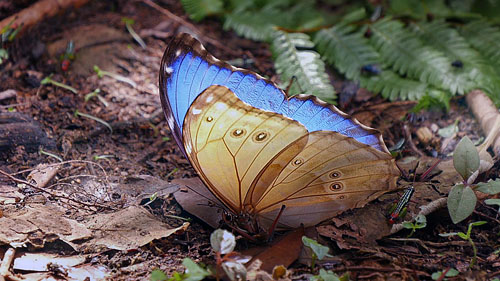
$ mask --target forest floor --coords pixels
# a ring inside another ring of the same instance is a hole
[[[195,25],[196,32],[140,1],[92,1],[76,10],[68,10],[45,20],[18,37],[9,48],[10,59],[0,66],[0,126],[7,124],[16,127],[28,126],[36,138],[26,136],[11,144],[0,143],[0,169],[11,176],[0,176],[0,258],[11,248],[16,248],[13,270],[20,277],[36,280],[64,274],[64,268],[72,272],[69,276],[107,277],[112,280],[148,280],[153,269],[160,269],[170,276],[176,271],[183,272],[182,260],[187,257],[204,264],[214,264],[214,256],[210,244],[211,227],[183,210],[172,194],[180,188],[172,180],[196,177],[196,173],[184,157],[171,136],[162,111],[158,93],[158,76],[161,59],[169,37],[180,32],[199,33],[220,43],[215,45],[200,39],[214,56],[253,70],[274,80],[278,78],[273,69],[268,45],[236,37],[234,33],[223,30],[219,22],[209,19]],[[348,272],[351,280],[432,280],[431,274],[455,268],[460,274],[447,280],[489,280],[500,275],[500,267],[498,235],[500,228],[497,209],[487,205],[479,198],[476,209],[468,219],[456,225],[451,222],[445,204],[428,215],[426,228],[419,229],[410,237],[407,228],[393,234],[383,211],[399,198],[413,178],[399,180],[400,191],[382,197],[361,209],[347,212],[307,232],[331,249],[332,257],[321,261],[321,267],[341,275]],[[443,171],[430,181],[413,183],[417,191],[409,206],[408,218],[420,211],[419,207],[446,197],[448,190],[459,180],[449,156],[460,139],[467,134],[475,144],[484,137],[477,122],[471,114],[463,97],[453,98],[449,112],[439,111],[411,113],[414,102],[388,102],[361,89],[351,102],[340,108],[364,123],[381,131],[388,148],[395,145],[402,139],[406,139],[406,147],[398,154],[398,163],[407,171],[420,162],[417,173],[422,173],[438,158],[443,159],[435,171]],[[456,237],[440,237],[439,233],[467,231],[468,223],[476,221],[488,222],[473,229],[472,238],[477,248],[477,263],[469,270],[473,251],[469,243]],[[307,255],[302,253],[301,257],[288,267],[291,279],[306,280],[311,276]],[[34,1],[0,1],[0,20],[18,11]],[[62,70],[60,58],[70,40],[76,45],[76,56],[66,72]],[[143,50],[131,37],[122,21],[124,17],[135,19],[134,28],[148,46]],[[159,1],[163,7],[188,21],[178,1]],[[94,65],[132,80],[120,81],[108,76],[99,78],[93,69]],[[50,75],[51,79],[76,88],[76,93],[41,81]],[[497,162],[479,181],[498,177],[500,167]],[[439,135],[438,130],[457,123],[457,131],[447,136]],[[246,251],[254,246],[239,236],[238,251]],[[340,93],[344,82],[332,71],[335,89]],[[44,261],[67,265],[48,272]],[[78,112],[103,119],[112,129],[101,123]],[[239,58],[250,58],[253,63],[239,62]],[[98,95],[87,96],[98,88]],[[277,240],[287,234],[279,232]]]

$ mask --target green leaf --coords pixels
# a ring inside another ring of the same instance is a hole
[[[405,28],[403,22],[392,20],[381,20],[369,26],[372,33],[370,40],[380,54],[383,62],[391,67],[396,72],[403,76],[405,75],[409,78],[416,79],[434,86],[437,88],[448,90],[453,94],[464,94],[470,87],[469,82],[452,71],[451,66],[452,61],[441,52],[425,44],[412,32],[407,28]]]
[[[317,257],[320,261],[321,260],[326,256],[331,257],[328,253],[330,249],[326,246],[320,244],[315,240],[309,238],[305,236],[302,236],[302,241],[304,245],[305,246],[310,248]]]
[[[349,79],[354,80],[359,80],[361,73],[361,69],[364,65],[373,64],[379,64],[381,60],[377,52],[361,32],[355,32],[356,30],[353,26],[347,25],[338,25],[331,28],[319,31],[314,38],[315,43],[319,52],[328,63],[336,68]]]
[[[402,226],[407,229],[414,229],[415,225],[411,222],[406,221],[402,223]]]
[[[151,272],[150,280],[153,281],[163,281],[168,279],[168,278],[164,272],[158,269],[156,269]]]
[[[324,270],[326,269],[320,269],[319,275],[312,276],[310,279],[312,281],[316,280],[319,281],[340,281],[339,277],[336,274],[329,270],[329,271]]]
[[[235,236],[231,233],[225,230],[221,229],[217,229],[211,234],[210,239],[211,245],[214,251],[216,252],[220,252],[221,254],[225,254],[229,253],[233,251],[236,245]]]
[[[483,225],[487,223],[487,221],[478,221],[476,222],[470,223],[470,226],[479,226]]]
[[[415,219],[415,227],[418,229],[425,228],[426,226],[427,221],[425,216],[421,214],[419,214]]]
[[[445,277],[454,277],[459,275],[459,271],[453,268],[451,268],[445,275]],[[443,272],[444,271],[440,271],[432,273],[431,278],[434,280],[438,280],[441,276]],[[447,280],[446,278],[443,280]]]
[[[473,173],[479,169],[480,161],[479,154],[476,148],[470,139],[466,136],[461,139],[456,148],[453,155],[453,163],[456,170],[461,175],[464,180],[467,180]]]
[[[496,205],[500,206],[500,199],[487,199],[483,202],[485,202],[485,204],[490,205]]]
[[[282,82],[286,83],[295,77],[297,81],[293,83],[289,93],[291,95],[306,93],[314,95],[327,102],[334,103],[335,97],[335,91],[325,70],[325,66],[318,53],[311,50],[300,50],[297,48],[311,48],[315,45],[310,39],[308,35],[303,33],[287,33],[280,31],[273,32],[273,40],[271,48],[275,62],[275,67],[280,77]]]
[[[499,193],[500,193],[500,179],[495,179],[497,180],[489,180],[488,182],[484,183],[478,183],[477,186],[476,190],[481,192],[493,195]]]
[[[465,233],[461,232],[460,231],[457,235],[461,238],[465,240],[467,240],[469,238]]]
[[[202,280],[206,277],[211,275],[209,272],[201,267],[189,258],[184,258],[182,263],[185,268],[186,268],[184,281],[198,281]]]
[[[438,132],[439,135],[444,138],[449,138],[456,134],[459,131],[458,126],[458,120],[459,122],[458,118],[454,123],[446,127],[439,129]]]
[[[458,184],[453,187],[450,192],[448,196],[447,203],[449,213],[454,225],[465,219],[474,211],[476,204],[477,199],[475,194],[473,190],[469,186],[465,186],[462,184]]]
[[[222,0],[180,0],[185,10],[194,21],[199,21],[207,16],[219,13],[223,11],[223,4],[224,4]]]

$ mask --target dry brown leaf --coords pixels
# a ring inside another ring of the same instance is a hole
[[[145,245],[155,239],[164,238],[169,236],[187,227],[190,223],[185,223],[181,226],[176,228],[172,228],[155,217],[143,208],[136,206],[131,206],[127,208],[113,213],[103,213],[92,216],[85,224],[93,233],[94,238],[83,245],[85,247],[94,249],[98,246],[102,246],[110,249],[123,250],[127,250],[136,249]]]

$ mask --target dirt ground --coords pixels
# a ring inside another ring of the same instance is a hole
[[[209,237],[213,229],[181,208],[170,192],[160,193],[175,187],[168,181],[197,176],[171,136],[163,115],[158,94],[158,74],[162,55],[170,36],[183,32],[192,32],[189,26],[180,25],[141,1],[116,1],[93,1],[76,10],[71,9],[45,20],[19,36],[9,48],[10,59],[0,67],[0,93],[12,89],[16,93],[0,100],[0,116],[17,126],[32,126],[32,131],[41,134],[35,139],[24,138],[13,144],[0,146],[0,169],[20,180],[37,185],[40,189],[0,175],[0,188],[11,195],[15,193],[19,200],[2,200],[0,207],[5,217],[15,213],[41,218],[56,216],[86,225],[77,238],[61,239],[63,230],[46,229],[37,223],[38,230],[28,233],[17,241],[25,246],[17,248],[17,255],[32,253],[82,257],[89,271],[103,271],[112,280],[148,280],[152,269],[159,268],[169,275],[176,271],[183,272],[182,259],[186,257],[207,264],[214,263]],[[353,211],[327,222],[316,230],[323,244],[328,245],[334,258],[324,261],[322,266],[339,274],[349,272],[351,280],[431,280],[432,273],[454,267],[460,274],[447,280],[489,280],[500,275],[498,234],[500,227],[497,210],[480,201],[473,215],[464,222],[454,225],[444,207],[427,216],[427,227],[407,238],[408,229],[390,235],[390,226],[383,220],[364,221],[371,211]],[[450,112],[434,111],[411,114],[411,118],[405,118],[414,104],[410,102],[389,102],[362,91],[343,110],[355,116],[364,123],[382,131],[388,148],[411,135],[414,146],[407,145],[397,158],[407,170],[420,160],[420,173],[438,157],[449,164],[449,156],[461,136],[468,135],[475,143],[484,136],[462,97],[453,99]],[[268,45],[238,38],[234,33],[223,30],[220,22],[209,19],[195,26],[204,34],[246,57],[251,57],[255,63],[243,66],[276,80]],[[132,217],[143,213],[131,207],[145,204],[155,192],[160,196],[145,207],[153,216],[147,216],[152,222],[139,221],[138,228],[150,233],[131,239],[129,244],[118,243],[120,236],[98,243],[91,236],[96,237],[96,229],[107,230],[105,222],[115,220],[117,216],[103,217],[124,210],[134,210]],[[456,180],[452,169],[440,165],[443,172],[434,179],[433,186],[428,182],[414,185],[420,190],[410,204],[410,213],[418,212],[419,206],[443,197]],[[473,238],[478,249],[478,264],[469,271],[472,249],[465,240],[439,237],[439,233],[465,231],[468,223],[483,220],[488,224],[474,228]],[[0,19],[19,11],[35,1],[0,1]],[[59,57],[71,39],[76,45],[76,57],[67,71],[62,71]],[[312,272],[302,259],[289,266],[292,279],[307,280]],[[144,50],[132,39],[122,23],[122,17],[135,19],[134,28],[148,45]],[[132,80],[134,85],[108,77],[99,78],[93,70],[94,65]],[[226,52],[218,46],[203,42],[211,53],[220,59],[234,61],[238,56]],[[180,2],[165,0],[157,3],[179,16],[187,19]],[[459,132],[449,139],[439,136],[436,129],[451,125],[458,119]],[[384,208],[401,195],[400,191],[370,204],[374,208]],[[42,79],[52,74],[51,79],[75,87],[77,93],[49,84],[41,84]],[[43,187],[33,173],[36,168],[52,175]],[[15,243],[0,235],[1,256]],[[497,162],[481,180],[499,177],[499,166]],[[100,122],[75,114],[76,111],[102,119],[112,127],[112,131]],[[429,138],[423,138],[417,130],[424,127],[431,129]],[[239,250],[245,250],[254,246],[240,239]],[[336,90],[344,84],[332,70]],[[39,271],[25,268],[14,271],[20,275]],[[100,88],[99,95],[86,100],[86,95]],[[354,226],[370,228],[373,223],[374,228],[363,234]],[[50,164],[52,168],[40,168],[39,164]],[[166,234],[162,228],[177,231]],[[190,218],[187,227],[183,218]],[[49,239],[48,232],[57,236]],[[406,186],[401,179],[401,190]]]

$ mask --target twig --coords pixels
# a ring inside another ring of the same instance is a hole
[[[421,157],[423,157],[426,155],[421,151],[419,150],[413,142],[410,130],[409,129],[408,125],[404,125],[403,127],[406,139],[409,144],[411,149],[415,152]]]
[[[479,90],[474,90],[467,94],[466,99],[469,106],[475,117],[480,124],[483,132],[486,136],[493,135],[489,138],[492,138],[491,142],[493,145],[493,150],[496,156],[500,156],[500,137],[498,134],[498,129],[495,130],[495,125],[496,121],[500,118],[500,114],[498,110],[489,97],[483,92]]]
[[[82,202],[79,201],[68,197],[56,194],[47,190],[43,188],[41,188],[28,182],[17,178],[2,170],[0,170],[0,174],[1,174],[5,176],[14,182],[24,184],[38,191],[46,193],[50,195],[51,197],[65,199],[70,201],[84,206],[89,208],[93,208],[97,207],[107,209],[113,209],[112,207],[104,205],[97,203],[90,204]]]
[[[187,27],[195,33],[199,37],[203,39],[203,41],[207,42],[218,48],[223,50],[228,53],[234,56],[240,56],[242,51],[236,51],[222,44],[217,40],[209,37],[203,34],[196,26],[172,13],[168,10],[162,7],[150,0],[141,0],[146,4],[155,9],[166,16],[173,21],[179,24]]]
[[[445,206],[447,201],[447,198],[440,198],[433,201],[426,205],[420,207],[421,209],[419,213],[414,216],[411,220],[412,222],[418,215],[422,215],[426,216],[435,211]],[[393,226],[390,233],[393,234],[397,232],[398,232],[404,228],[402,223],[401,223],[393,225]]]
[[[408,272],[417,273],[418,275],[427,276],[431,276],[427,273],[422,271],[417,271],[412,269],[404,268],[393,268],[384,267],[378,268],[379,267],[359,266],[341,266],[343,267],[331,269],[336,272],[351,271],[364,271],[362,270],[372,271],[387,272],[404,271]]]
[[[5,253],[1,264],[0,267],[0,278],[9,277],[10,273],[9,269],[11,265],[14,258],[15,253],[15,249],[13,248],[9,248]]]

